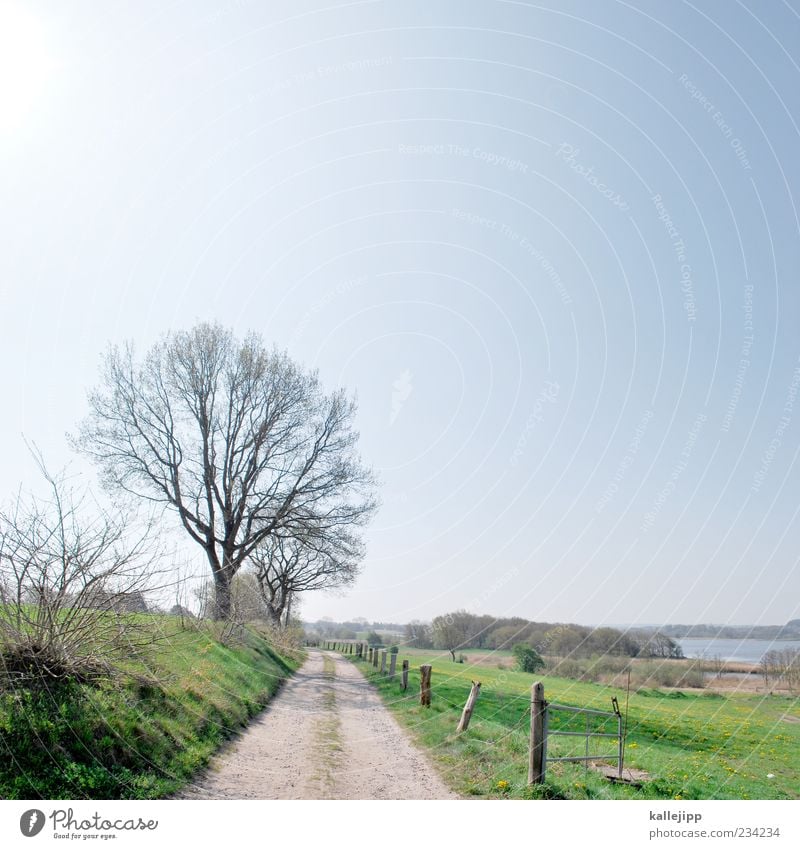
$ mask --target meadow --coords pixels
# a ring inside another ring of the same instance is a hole
[[[164,616],[145,616],[153,630],[153,648],[143,657],[123,663],[113,675],[92,684],[75,683],[30,689],[6,687],[0,693],[0,799],[51,799],[144,799],[165,797],[176,792],[206,763],[222,743],[262,710],[283,681],[298,667],[302,655],[287,648],[278,650],[253,629],[243,629],[235,636],[210,623],[183,627],[177,618]]]
[[[398,657],[398,670],[404,657],[410,660],[409,690],[402,694],[397,678],[391,682],[366,663],[357,664],[378,689],[388,707],[432,757],[453,789],[467,796],[493,798],[800,799],[800,700],[796,696],[649,688],[640,688],[630,693],[627,717],[625,767],[647,774],[640,786],[611,783],[595,770],[568,763],[550,764],[544,785],[527,788],[530,688],[535,679],[544,682],[547,701],[608,711],[614,695],[625,711],[625,689],[540,674],[533,675],[502,668],[473,650],[467,652],[481,662],[453,663],[445,652],[402,648]],[[468,731],[459,736],[454,732],[472,680],[481,680],[482,688]],[[429,709],[419,706],[419,665],[431,662],[433,698]]]

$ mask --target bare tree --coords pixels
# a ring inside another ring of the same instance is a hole
[[[362,541],[344,525],[326,532],[310,531],[301,536],[284,537],[272,534],[257,548],[251,557],[260,591],[271,623],[276,626],[289,619],[293,600],[302,593],[315,590],[340,588],[351,583],[356,579],[364,552]]]
[[[429,624],[418,620],[413,620],[404,626],[404,637],[405,645],[409,647],[422,648],[433,648],[433,639],[431,633],[431,628]]]
[[[641,646],[640,654],[645,657],[666,658],[674,658],[679,659],[683,658],[683,652],[679,644],[669,636],[657,631],[647,637],[646,642]]]
[[[154,588],[154,578],[157,573],[149,528],[132,533],[129,522],[109,515],[92,503],[88,493],[76,494],[62,475],[52,476],[36,454],[50,493],[47,499],[19,496],[0,513],[0,669],[6,682],[25,685],[40,684],[48,685],[71,679],[84,681],[110,672],[116,659],[152,642],[152,635],[143,633],[141,617],[130,616],[132,608],[140,608],[146,591]]]
[[[260,337],[252,333],[240,342],[218,324],[203,323],[188,331],[169,334],[152,347],[141,363],[136,362],[132,345],[110,348],[105,358],[101,387],[90,395],[90,412],[73,444],[97,462],[109,487],[172,507],[188,535],[205,550],[215,585],[213,617],[226,619],[231,613],[231,581],[243,564],[273,534],[300,535],[311,525],[330,531],[370,515],[375,507],[373,474],[361,464],[356,449],[358,435],[353,428],[355,403],[341,390],[325,395],[316,374],[301,371],[284,353],[266,350]]]
[[[759,666],[765,682],[765,686],[768,687],[770,679],[774,680],[778,685],[782,680],[790,690],[794,690],[800,682],[800,650],[792,648],[782,649],[783,650],[773,649],[768,651],[762,656]]]
[[[470,614],[465,610],[460,610],[434,618],[431,624],[431,630],[435,648],[444,648],[450,652],[453,662],[456,660],[455,650],[466,646],[469,639]]]

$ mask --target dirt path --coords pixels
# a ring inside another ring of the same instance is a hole
[[[308,659],[258,719],[214,760],[210,769],[182,793],[182,798],[205,799],[450,799],[457,798],[443,783],[423,754],[413,745],[358,669],[335,653],[310,650]]]

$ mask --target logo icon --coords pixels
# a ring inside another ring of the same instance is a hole
[[[392,385],[391,411],[389,425],[393,425],[403,406],[413,391],[412,374],[410,370],[406,368],[398,377]]]
[[[35,809],[31,809],[22,814],[20,821],[20,829],[23,835],[30,837],[38,835],[44,827],[45,821],[45,815],[41,810]]]

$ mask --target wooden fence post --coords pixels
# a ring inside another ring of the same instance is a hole
[[[386,669],[387,651],[382,649],[381,653],[381,657],[380,668],[381,674],[386,674]]]
[[[390,658],[389,679],[393,680],[396,673],[396,669],[397,655],[396,653],[391,653]]]
[[[529,757],[528,784],[543,783],[545,775],[546,764],[544,759],[545,747],[545,724],[546,702],[544,696],[544,686],[541,682],[537,682],[532,686],[531,694],[530,738]]]
[[[473,681],[470,693],[468,697],[456,730],[457,734],[467,730],[475,704],[479,695],[481,683]]]
[[[403,691],[407,691],[408,685],[409,661],[406,658],[402,663],[402,667],[401,680],[402,678],[401,688]]]
[[[423,706],[430,706],[431,702],[431,675],[432,669],[431,665],[422,665],[420,668],[421,675],[420,684],[420,704]]]
[[[378,667],[379,651],[380,650],[376,647],[373,652],[373,665],[376,669]]]

